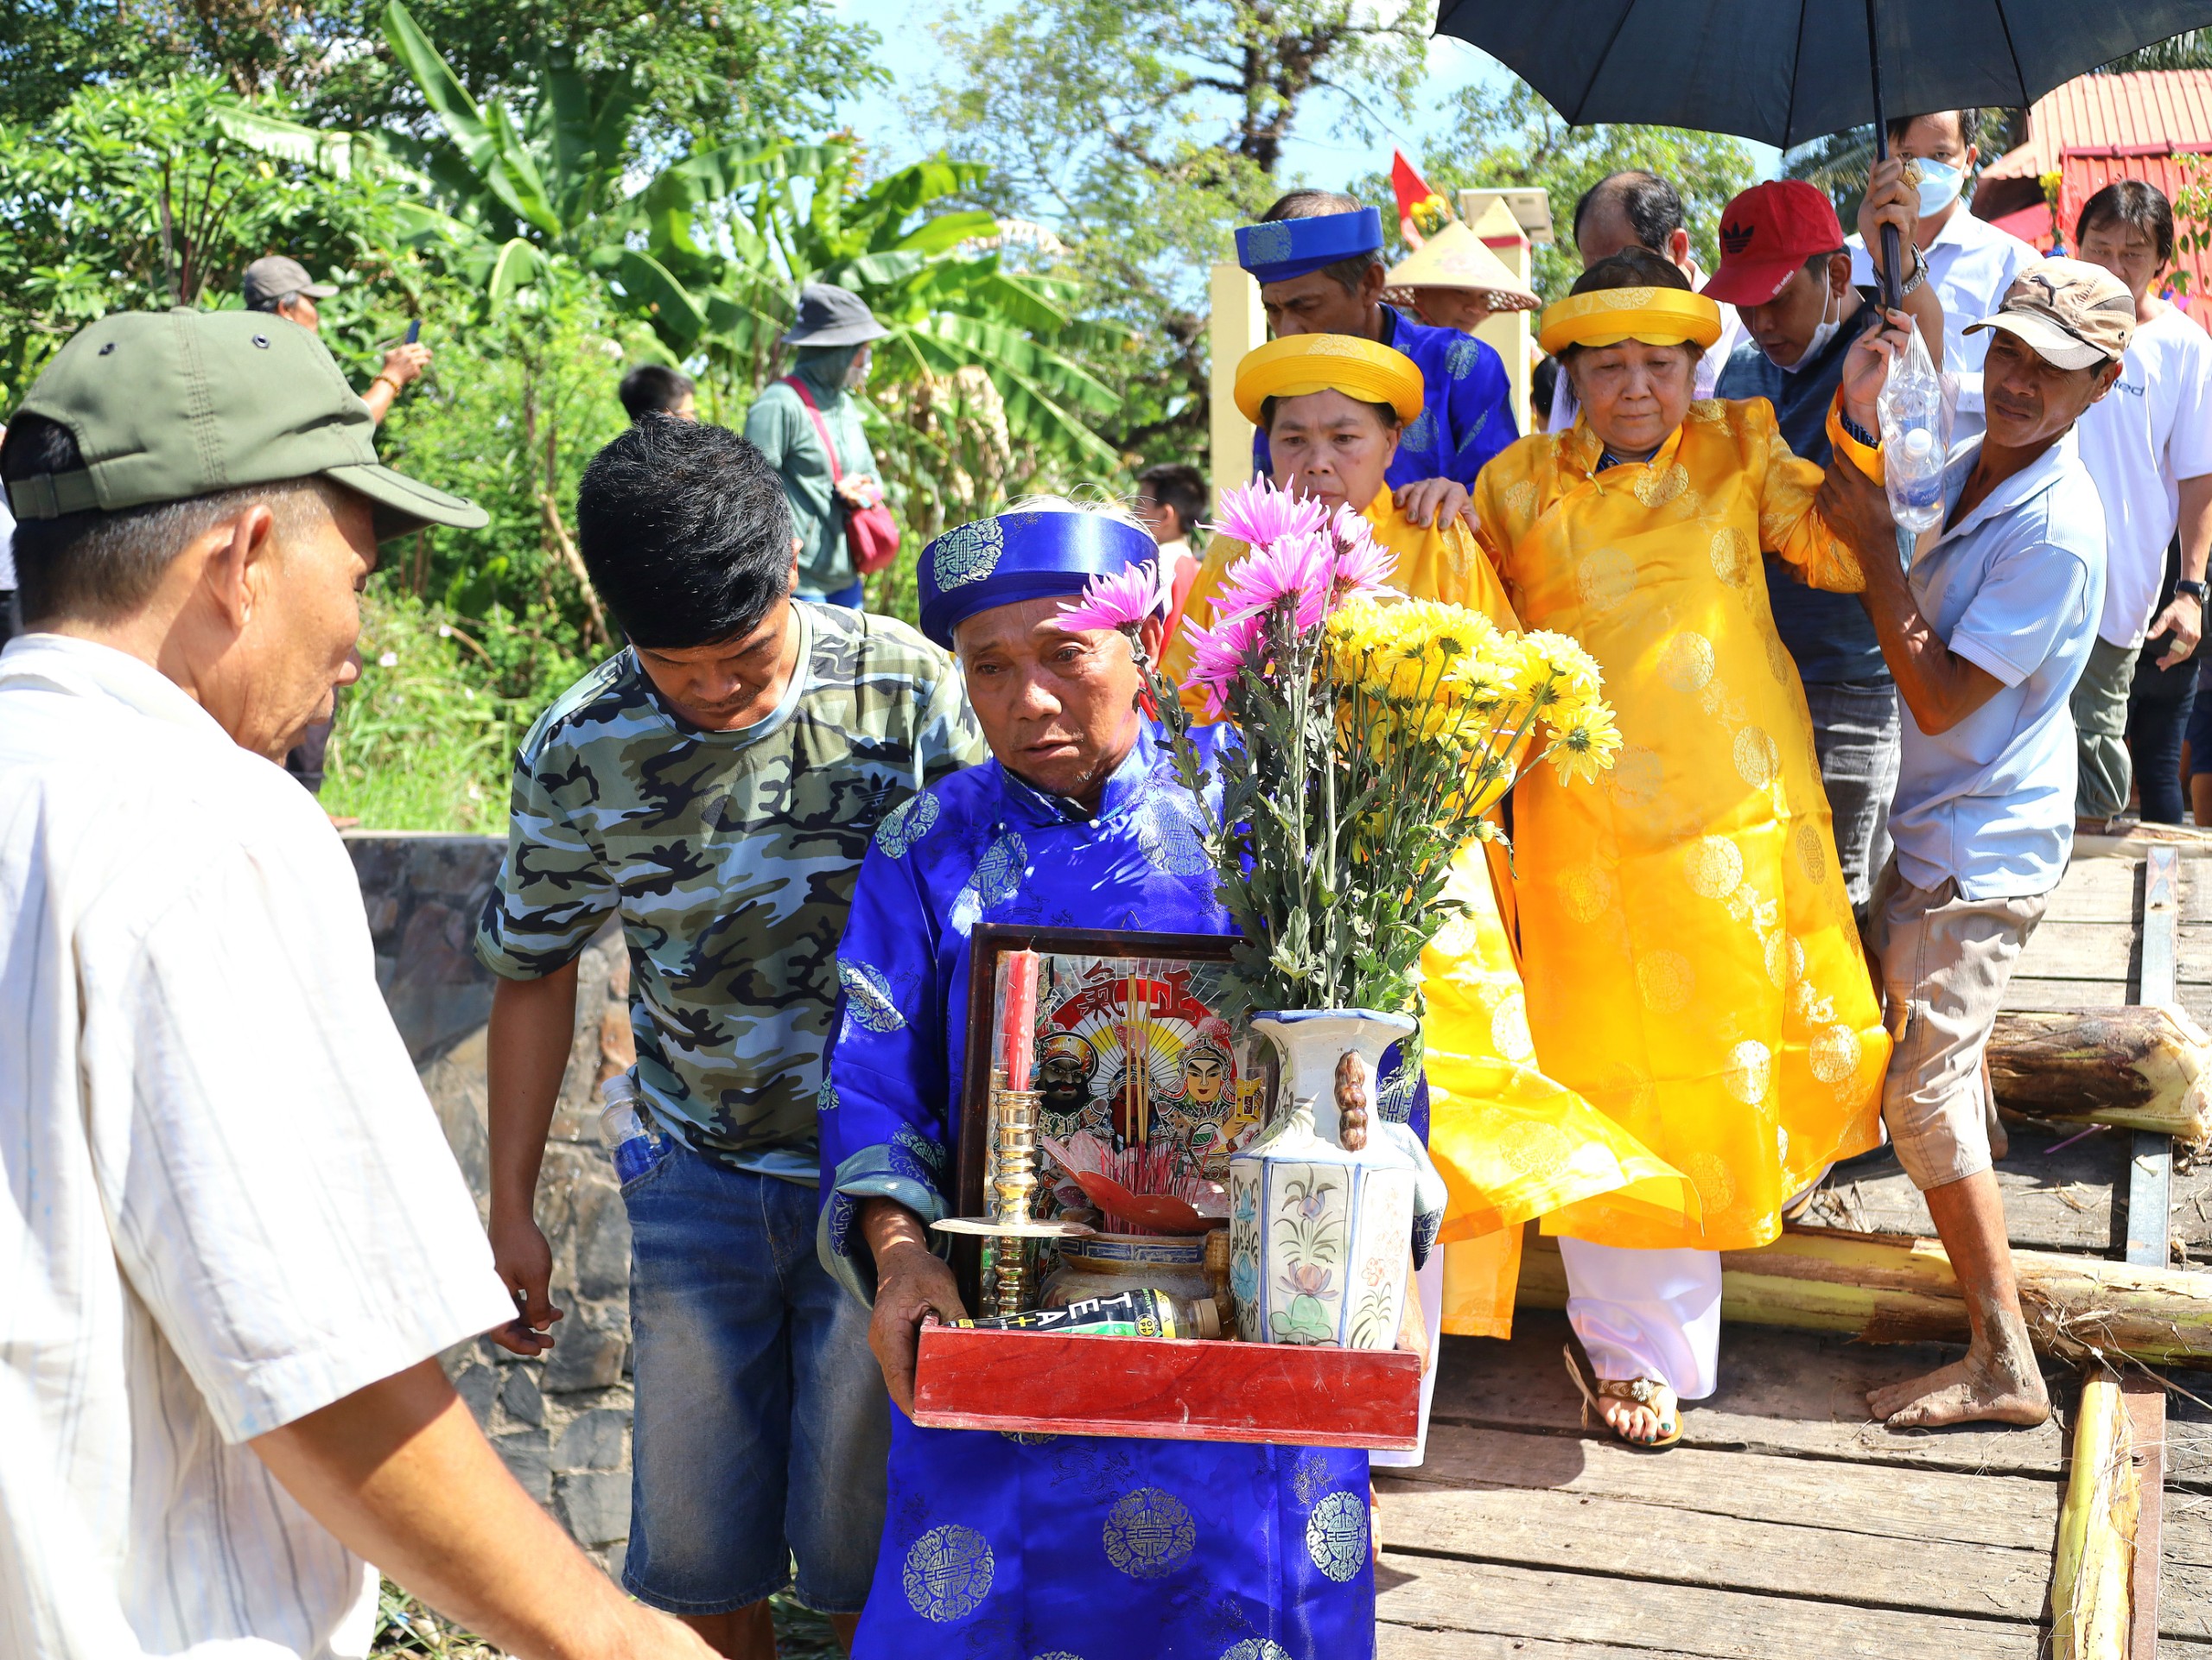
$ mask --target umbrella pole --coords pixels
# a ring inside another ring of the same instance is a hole
[[[1868,30],[1876,155],[1878,161],[1890,159],[1882,80],[1882,64],[1878,25],[1878,0],[1865,0]],[[1902,259],[1901,241],[1893,226],[1882,226],[1883,268],[1880,277],[1884,309],[1894,310],[1902,304],[1900,266]]]

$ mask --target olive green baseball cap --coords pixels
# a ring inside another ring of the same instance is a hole
[[[200,497],[245,487],[322,475],[365,498],[374,509],[379,541],[436,525],[473,530],[488,523],[485,509],[397,474],[377,461],[373,419],[328,352],[311,331],[265,312],[177,310],[110,315],[73,337],[46,366],[17,410],[55,422],[73,433],[85,465],[77,470],[10,480],[7,491],[16,518],[33,521],[94,509],[111,512]]]

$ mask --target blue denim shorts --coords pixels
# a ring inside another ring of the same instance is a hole
[[[636,1395],[632,1523],[622,1583],[645,1603],[673,1613],[703,1614],[735,1611],[791,1586],[800,1602],[823,1613],[858,1613],[868,1597],[883,1524],[889,1427],[885,1386],[867,1343],[868,1313],[823,1269],[814,1250],[818,1196],[814,1187],[722,1167],[672,1141],[662,1160],[622,1188],[633,1237],[631,1304]]]

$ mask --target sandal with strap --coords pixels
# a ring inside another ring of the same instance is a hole
[[[1562,1348],[1567,1371],[1582,1400],[1582,1425],[1589,1428],[1592,1415],[1624,1445],[1637,1451],[1663,1452],[1681,1442],[1683,1432],[1678,1399],[1670,1387],[1650,1378],[1596,1381],[1594,1391],[1570,1346]],[[1604,1414],[1600,1402],[1604,1400],[1624,1401],[1649,1409],[1659,1421],[1660,1435],[1648,1441],[1635,1440],[1612,1425]]]

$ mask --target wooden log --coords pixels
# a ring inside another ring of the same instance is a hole
[[[1997,1018],[1987,1052],[1993,1084],[1999,1107],[2021,1114],[2058,1122],[2092,1123],[2171,1135],[2200,1147],[2212,1137],[2212,1041],[2181,1007],[2170,1005],[2001,1013]]]
[[[2138,1501],[2128,1415],[2116,1375],[2101,1368],[2086,1378],[2077,1415],[2067,1493],[2062,1507],[2050,1596],[2053,1660],[2128,1660],[2131,1580]]]
[[[1968,1337],[1965,1304],[1945,1253],[1937,1240],[1792,1226],[1775,1243],[1759,1250],[1723,1253],[1722,1318],[1744,1323],[1840,1332],[1873,1343],[1964,1342]],[[2202,1364],[2212,1360],[2212,1275],[2017,1249],[2012,1255],[2031,1339],[2039,1352],[2074,1361],[2122,1355],[2152,1364]],[[1517,1301],[1523,1307],[1564,1308],[1567,1282],[1554,1240],[1539,1239],[1525,1252]]]

